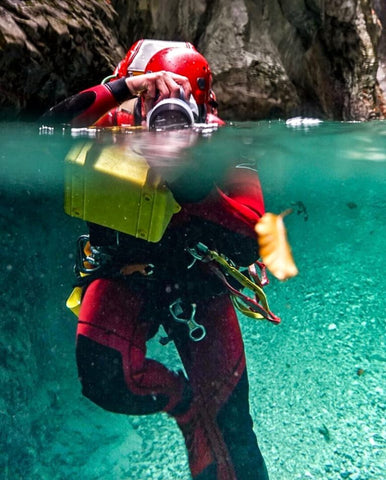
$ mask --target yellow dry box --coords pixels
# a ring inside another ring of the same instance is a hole
[[[114,145],[101,145],[88,141],[73,147],[66,158],[65,189],[65,212],[71,216],[83,219],[152,242],[158,242],[162,237],[173,215],[181,209],[159,174],[155,173],[149,166],[144,157],[136,153],[127,145],[118,144]]]

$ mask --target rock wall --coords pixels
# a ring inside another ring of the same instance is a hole
[[[215,88],[220,101],[221,113],[225,118],[250,119],[285,117],[297,114],[317,115],[328,119],[359,120],[383,117],[384,101],[377,80],[379,39],[381,34],[381,24],[372,8],[384,9],[380,0],[232,0],[137,0],[128,2],[124,0],[62,0],[42,1],[0,0],[0,106],[3,118],[13,114],[39,113],[64,97],[96,83],[110,73],[129,45],[139,38],[160,38],[192,41],[210,61],[215,76]]]
[[[378,67],[377,78],[380,87],[382,91],[386,94],[386,2],[383,0],[374,0],[374,8],[376,12],[383,27],[381,37],[379,42],[378,55]]]

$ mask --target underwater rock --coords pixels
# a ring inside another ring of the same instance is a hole
[[[109,75],[130,44],[139,38],[160,38],[192,41],[208,59],[214,72],[214,86],[220,100],[220,110],[223,117],[242,120],[268,118],[287,118],[294,115],[313,116],[338,120],[363,120],[382,117],[385,112],[385,103],[377,79],[386,84],[385,75],[378,68],[377,48],[381,32],[381,25],[372,7],[373,3],[384,20],[385,8],[380,1],[294,0],[259,0],[254,2],[223,0],[218,2],[165,0],[162,4],[154,0],[143,2],[80,0],[76,2],[65,0],[23,2],[19,0],[3,0],[0,9],[0,67],[2,74],[0,81],[0,108],[5,119],[11,114],[40,113],[67,96],[89,86],[100,82],[103,77]],[[385,42],[382,42],[381,65],[385,57]]]

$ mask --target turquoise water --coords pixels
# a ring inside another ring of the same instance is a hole
[[[251,407],[258,439],[269,469],[271,480],[324,479],[383,480],[386,468],[385,375],[385,283],[386,123],[324,123],[313,125],[279,122],[236,124],[222,129],[192,148],[190,154],[215,163],[236,157],[244,163],[257,165],[265,194],[266,210],[278,213],[292,206],[294,213],[285,219],[299,275],[283,284],[273,279],[266,291],[273,311],[283,318],[279,326],[240,317],[245,340],[251,387]],[[128,418],[104,412],[81,397],[74,361],[75,317],[65,309],[64,302],[71,288],[74,241],[84,229],[81,221],[66,216],[63,211],[63,159],[76,138],[66,132],[40,136],[36,124],[1,124],[0,131],[1,310],[0,361],[0,479],[112,479],[189,479],[182,438],[171,420],[162,415]],[[151,355],[176,367],[178,362],[172,346],[160,347],[157,337],[150,345]]]

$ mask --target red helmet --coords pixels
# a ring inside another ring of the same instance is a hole
[[[177,48],[194,49],[194,46],[188,42],[180,42],[164,40],[142,39],[133,44],[128,51],[125,57],[117,66],[114,73],[117,77],[124,77],[129,75],[133,75],[145,73],[145,68],[151,57],[159,51],[166,48],[173,47]]]
[[[173,72],[188,78],[192,88],[192,93],[198,105],[206,105],[209,100],[209,96],[212,80],[212,74],[208,62],[198,51],[193,48],[169,47],[159,51],[151,57],[145,69],[146,73],[151,72],[155,72],[163,70]]]

